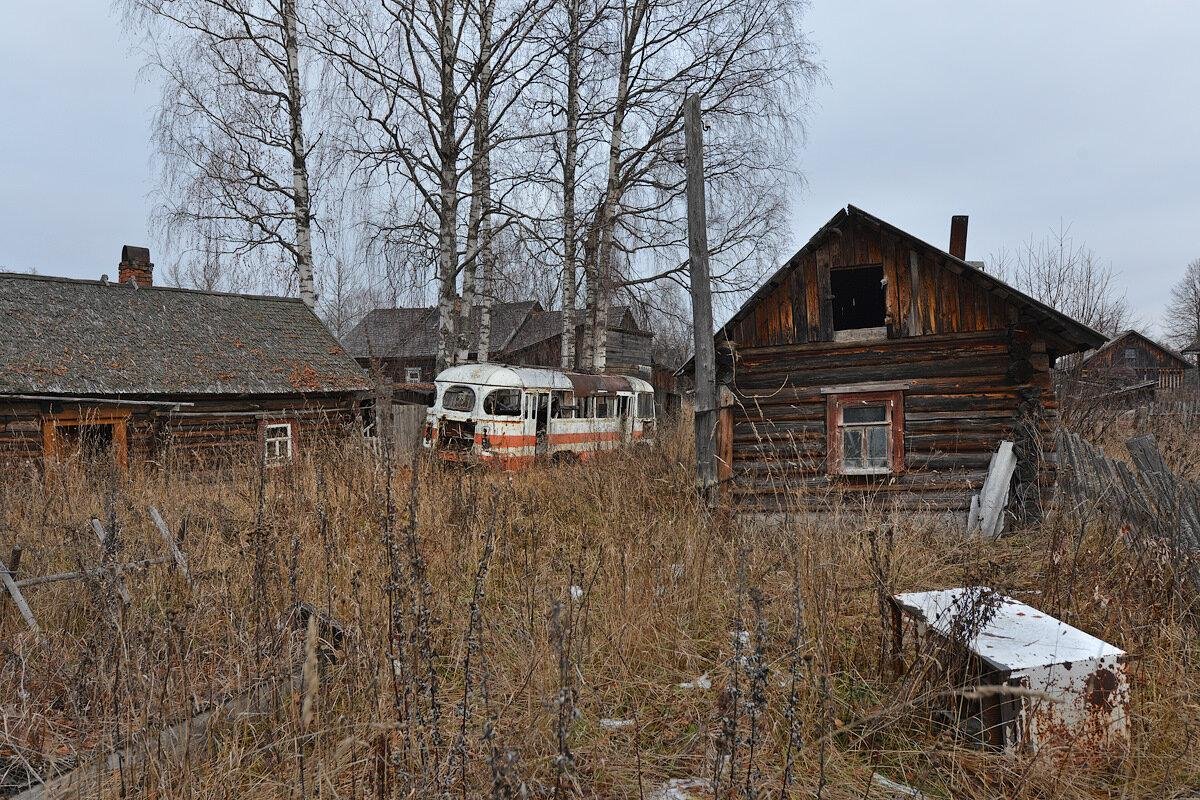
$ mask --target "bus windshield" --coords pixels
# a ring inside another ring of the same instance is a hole
[[[442,399],[442,407],[447,410],[464,412],[473,410],[475,402],[475,393],[470,387],[459,385],[453,385],[445,390]]]

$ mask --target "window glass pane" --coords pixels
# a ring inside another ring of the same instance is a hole
[[[843,432],[843,463],[845,468],[852,469],[860,469],[864,467],[862,455],[862,430],[857,428],[845,428]]]
[[[873,426],[863,430],[867,438],[867,466],[874,468],[883,468],[888,466],[889,427],[885,426]]]
[[[475,394],[473,390],[468,387],[459,385],[454,385],[445,390],[442,401],[442,408],[455,411],[469,411],[474,408],[475,398]]]
[[[648,392],[638,393],[638,416],[645,419],[654,417],[654,402],[655,398],[653,393]]]
[[[881,422],[886,422],[886,408],[882,405],[875,406],[848,406],[843,409],[843,422],[846,424],[857,424]]]
[[[491,392],[484,398],[484,412],[491,415],[502,416],[521,416],[521,391],[517,389],[499,389]]]

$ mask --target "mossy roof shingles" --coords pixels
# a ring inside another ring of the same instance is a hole
[[[366,390],[370,385],[364,373],[311,310],[297,299],[219,293],[7,273],[0,273],[0,394],[107,396],[160,395],[241,395],[315,393]]]

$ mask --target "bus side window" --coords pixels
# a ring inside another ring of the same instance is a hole
[[[602,419],[608,417],[608,398],[603,395],[598,395],[593,399],[595,411],[594,416]]]
[[[628,416],[629,408],[629,396],[619,396],[617,402],[617,416],[623,418]]]
[[[573,392],[559,391],[552,394],[551,413],[551,417],[556,418],[563,418],[570,419],[576,416],[575,398]]]
[[[653,392],[642,392],[637,395],[637,400],[638,416],[643,419],[652,419],[655,415],[655,398]]]

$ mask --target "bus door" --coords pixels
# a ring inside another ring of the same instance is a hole
[[[619,426],[621,441],[628,444],[632,439],[634,411],[633,404],[633,397],[629,396],[621,396],[617,399],[618,407]]]
[[[550,413],[550,403],[551,397],[548,392],[526,392],[525,428],[527,436],[532,434],[535,438],[535,456],[544,456],[548,451],[548,429]]]

